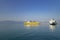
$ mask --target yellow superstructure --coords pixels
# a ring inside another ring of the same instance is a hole
[[[26,21],[25,23],[24,21],[24,26],[39,26],[41,24],[39,22],[35,21]]]

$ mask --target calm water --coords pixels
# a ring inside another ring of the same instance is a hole
[[[60,40],[60,26],[58,25],[52,26],[54,25],[47,25],[49,24],[45,25],[41,25],[36,27],[26,27],[22,24],[24,23],[0,23],[0,40]]]

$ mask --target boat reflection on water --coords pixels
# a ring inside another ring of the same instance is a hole
[[[39,25],[24,25],[24,27],[26,27],[28,29],[33,29],[37,27],[39,27]]]
[[[56,25],[49,25],[49,27],[52,32],[56,29]]]

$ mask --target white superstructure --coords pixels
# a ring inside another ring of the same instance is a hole
[[[53,19],[52,19],[48,22],[52,25],[55,25],[56,23],[57,22]]]

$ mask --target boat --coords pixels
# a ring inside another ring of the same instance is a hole
[[[38,26],[40,23],[36,21],[25,21],[24,24],[24,26]]]
[[[56,20],[52,19],[49,21],[50,26],[51,25],[56,25]]]

